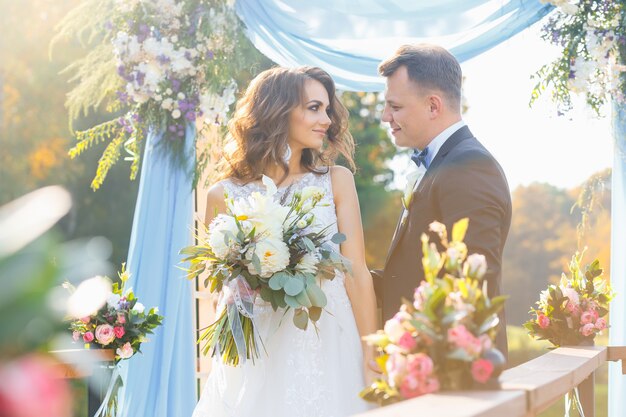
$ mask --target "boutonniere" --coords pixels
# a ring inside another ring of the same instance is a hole
[[[416,171],[410,173],[407,177],[407,184],[402,197],[402,203],[405,210],[408,210],[409,207],[414,194],[414,189],[416,184],[423,174],[423,173]]]

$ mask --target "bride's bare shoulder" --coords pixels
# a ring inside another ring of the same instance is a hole
[[[352,172],[347,168],[339,165],[330,167],[330,171],[332,187],[334,196],[336,202],[341,200],[343,196],[355,194],[356,189],[355,187],[354,176]]]
[[[224,181],[219,181],[211,186],[207,191],[206,204],[207,212],[216,210],[218,212],[224,212],[226,208],[225,203],[225,195],[226,189],[224,185]]]

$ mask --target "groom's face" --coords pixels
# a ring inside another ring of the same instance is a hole
[[[391,75],[387,79],[387,86],[385,94],[385,106],[381,121],[389,123],[391,131],[397,146],[424,149],[432,139],[429,134],[432,117],[428,97],[417,84],[409,78],[406,66],[401,66]]]

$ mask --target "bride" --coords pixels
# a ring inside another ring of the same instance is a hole
[[[333,165],[334,159],[341,154],[352,167],[353,140],[347,126],[348,112],[336,96],[334,82],[327,72],[315,67],[302,67],[297,69],[275,68],[263,72],[254,79],[239,102],[233,118],[229,124],[230,138],[220,171],[223,179],[209,190],[207,198],[206,224],[210,223],[216,214],[225,212],[224,194],[237,198],[244,197],[255,191],[263,191],[262,174],[272,178],[278,186],[277,198],[285,198],[306,186],[315,185],[325,189],[325,198],[313,210],[320,227],[331,226],[330,235],[337,231],[347,236],[339,251],[352,262],[352,275],[337,274],[333,280],[324,282],[323,288],[329,301],[316,329],[311,325],[304,331],[297,328],[287,319],[280,323],[285,311],[275,311],[258,296],[255,305],[255,321],[265,348],[259,360],[249,360],[236,368],[221,363],[218,354],[192,417],[298,417],[335,417],[348,416],[369,409],[367,405],[357,394],[373,376],[369,367],[374,355],[373,348],[364,346],[359,337],[376,332],[376,304],[371,276],[365,263],[363,233],[356,190],[352,173],[344,167]]]

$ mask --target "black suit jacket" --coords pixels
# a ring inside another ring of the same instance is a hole
[[[511,196],[504,173],[495,159],[473,136],[468,127],[464,126],[446,140],[433,160],[413,195],[405,221],[399,220],[386,261],[381,284],[384,321],[390,318],[399,310],[402,296],[411,300],[414,290],[424,278],[422,263],[421,234],[427,232],[431,222],[438,221],[445,224],[450,234],[455,222],[464,217],[469,217],[469,225],[465,240],[469,253],[479,253],[485,255],[488,266],[485,278],[488,282],[488,292],[491,297],[500,294],[502,255],[511,220]],[[504,314],[500,314],[501,325],[496,346],[506,355],[507,349]],[[431,241],[438,242],[436,235],[430,233]]]

